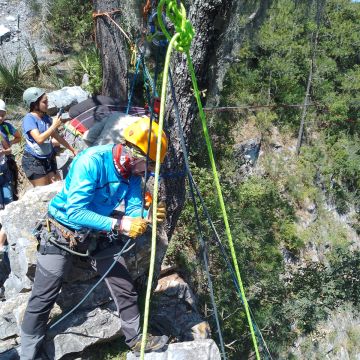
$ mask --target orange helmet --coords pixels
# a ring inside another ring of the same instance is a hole
[[[148,143],[150,124],[150,119],[145,116],[140,118],[136,121],[124,129],[123,134],[125,140],[139,148],[142,152],[146,155],[148,151]],[[157,123],[153,121],[152,123],[150,141],[149,158],[154,161],[156,161],[156,152],[158,131],[159,127]],[[166,134],[162,130],[161,141],[161,149],[160,158],[161,164],[165,157],[167,150],[167,144],[168,142]]]

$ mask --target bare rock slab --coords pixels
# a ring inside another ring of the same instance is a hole
[[[51,359],[58,360],[67,354],[74,353],[79,353],[87,347],[95,344],[113,339],[121,335],[120,324],[120,320],[116,313],[115,304],[111,303],[103,308],[97,308],[89,312],[83,312],[77,313],[73,316],[66,319],[53,329],[47,332],[46,341],[43,347],[47,355]]]
[[[145,354],[145,359],[148,360],[212,360],[221,360],[220,352],[215,342],[210,339],[205,340],[200,340],[185,342],[170,344],[166,350],[162,352],[153,352]],[[137,360],[140,358],[131,352],[128,352],[126,360]]]

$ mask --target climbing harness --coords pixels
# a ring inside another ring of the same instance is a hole
[[[105,278],[110,272],[118,261],[124,252],[129,250],[128,247],[130,243],[133,240],[129,239],[128,239],[126,243],[123,247],[119,253],[112,255],[112,257],[113,257],[117,256],[109,268],[97,282],[85,295],[81,301],[67,313],[50,326],[50,330],[56,326],[62,321],[75,311],[76,309],[80,307],[83,302],[84,304],[84,302],[96,288]]]
[[[70,254],[82,257],[89,257],[94,246],[89,246],[89,249],[84,253],[75,250],[76,246],[81,242],[84,242],[87,237],[88,237],[89,231],[84,233],[76,232],[70,230],[58,222],[50,216],[46,215],[36,225],[33,231],[34,236],[38,242],[38,250],[41,255],[52,254],[59,254],[63,255]]]
[[[112,257],[112,255],[104,257],[100,257],[94,254],[97,251],[103,250],[106,248],[115,245],[123,245],[123,241],[120,241],[121,237],[117,231],[112,230],[109,232],[92,231],[89,229],[78,231],[71,230],[61,224],[48,214],[47,214],[36,224],[32,233],[38,242],[38,252],[44,255],[49,254],[59,254],[64,255],[69,254],[85,258],[102,259]],[[85,252],[76,251],[78,247],[85,249]],[[127,250],[128,252],[133,246]]]

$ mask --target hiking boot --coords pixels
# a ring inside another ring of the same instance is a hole
[[[148,333],[147,337],[147,341],[145,347],[145,352],[158,351],[164,348],[167,343],[169,339],[169,337],[165,335],[161,336],[154,336]],[[140,335],[138,340],[135,345],[131,348],[132,352],[137,356],[139,356],[141,351],[141,343],[142,335]]]

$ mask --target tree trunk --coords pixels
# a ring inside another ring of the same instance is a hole
[[[218,65],[217,51],[221,44],[221,38],[227,29],[228,22],[226,20],[231,14],[233,7],[236,6],[236,1],[228,0],[213,0],[209,1],[195,0],[191,6],[188,17],[194,27],[195,33],[190,52],[193,62],[200,91],[209,88],[211,82],[215,81],[219,70]],[[192,90],[192,85],[186,62],[185,55],[177,53],[172,59],[173,79],[176,96],[178,102],[182,126],[185,136],[186,144],[188,148],[192,137],[198,141],[203,141],[203,134],[191,134],[192,126],[198,115],[198,110]],[[167,172],[181,173],[184,169],[183,155],[177,133],[177,128],[172,97],[169,88],[166,106],[166,128],[170,138],[169,151],[165,167]],[[171,238],[185,201],[185,177],[166,178],[165,182],[168,213],[167,232],[169,239]]]
[[[101,54],[103,74],[103,83],[102,94],[118,98],[125,104],[127,100],[129,49],[129,44],[121,30],[114,24],[114,20],[132,39],[132,35],[135,31],[135,28],[142,24],[141,17],[134,1],[130,0],[122,3],[118,0],[94,0],[95,30],[96,44]],[[108,13],[112,20],[103,13]]]
[[[188,18],[194,26],[195,34],[190,51],[199,85],[200,90],[208,89],[210,81],[215,81],[218,73],[218,67],[217,50],[221,44],[221,38],[228,29],[229,24],[227,20],[237,7],[236,0],[194,0],[189,10]],[[127,69],[129,52],[125,40],[106,18],[97,19],[97,40],[100,47],[103,65],[104,79],[103,90],[104,94],[120,97],[124,97],[126,85],[124,81]],[[197,117],[198,111],[195,100],[193,96],[191,80],[187,70],[185,55],[174,51],[171,66],[175,90],[180,112],[182,125],[188,147],[190,142],[192,125]],[[178,136],[172,96],[169,87],[167,93],[165,120],[165,128],[169,136],[169,148],[166,162],[163,167],[163,171],[169,173],[181,173],[184,169],[184,161]],[[171,177],[165,179],[165,190],[161,189],[166,197],[168,213],[166,232],[169,240],[171,238],[185,201],[185,176]],[[95,0],[95,9],[101,11],[110,10],[118,6],[118,1],[102,0]],[[134,6],[132,11],[127,13],[130,18],[134,11]],[[196,134],[197,138],[202,138],[202,134]]]

